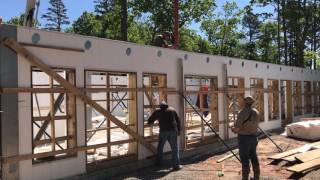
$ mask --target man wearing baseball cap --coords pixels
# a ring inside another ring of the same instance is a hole
[[[258,145],[257,133],[259,121],[259,113],[256,109],[252,107],[254,100],[250,95],[240,100],[239,104],[241,109],[238,115],[238,117],[234,127],[231,128],[234,133],[238,134],[239,153],[242,166],[242,179],[245,180],[249,179],[250,167],[249,160],[251,161],[252,167],[254,174],[254,180],[258,180],[260,175],[259,163],[256,151],[257,143]]]
[[[160,129],[158,146],[157,149],[157,158],[156,165],[162,165],[163,153],[164,144],[168,141],[170,145],[172,152],[172,162],[173,170],[179,170],[183,167],[180,164],[179,152],[179,148],[177,140],[177,136],[180,135],[181,127],[180,119],[179,118],[174,108],[173,107],[169,107],[167,103],[163,100],[160,104],[160,108],[154,111],[152,115],[150,116],[148,120],[148,124],[153,124],[155,120],[158,120]]]

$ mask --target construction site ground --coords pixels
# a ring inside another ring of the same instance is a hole
[[[178,171],[172,171],[170,165],[170,161],[168,161],[166,166],[160,167],[153,166],[146,168],[127,174],[111,178],[114,179],[165,179],[163,180],[176,179],[190,180],[199,179],[241,179],[241,165],[235,157],[230,158],[220,163],[215,162],[219,159],[231,153],[229,152],[223,152],[219,154],[213,154],[209,151],[205,154],[200,154],[186,159],[182,159],[183,168]],[[292,165],[283,161],[279,162],[272,162],[272,160],[268,159],[268,156],[278,153],[277,148],[266,138],[262,138],[259,142],[257,150],[260,162],[261,174],[261,179],[320,179],[320,168],[304,174],[295,174],[286,170],[286,168]],[[271,137],[283,150],[288,150],[310,143],[306,141],[288,138],[277,133],[273,133]],[[253,176],[251,170],[250,176]]]

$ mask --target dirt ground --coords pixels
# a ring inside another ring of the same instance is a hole
[[[170,166],[160,167],[150,167],[128,174],[112,178],[113,179],[158,179],[169,180],[173,179],[176,180],[181,179],[185,180],[206,179],[241,179],[241,166],[235,157],[226,160],[221,163],[215,162],[219,159],[229,154],[229,152],[218,154],[212,154],[209,153],[201,155],[182,160],[183,169],[176,171],[172,171]],[[320,179],[320,169],[317,169],[305,174],[295,174],[286,170],[286,168],[291,165],[284,162],[273,162],[266,157],[278,153],[277,148],[266,138],[260,140],[257,149],[260,162],[261,174],[261,179],[267,180],[272,179],[312,179],[316,180]],[[308,142],[287,138],[281,135],[273,134],[272,139],[284,150],[292,149],[308,143]],[[252,174],[250,174],[251,178]]]

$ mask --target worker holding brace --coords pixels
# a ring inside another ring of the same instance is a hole
[[[252,104],[254,103],[254,99],[250,96],[248,96],[240,100],[239,104],[241,109],[238,115],[237,120],[235,124],[231,129],[234,133],[238,134],[239,153],[242,166],[242,180],[248,180],[250,171],[250,167],[249,160],[251,160],[252,167],[254,174],[254,180],[258,180],[260,175],[259,161],[257,156],[256,149],[258,142],[257,135],[259,120],[259,112],[254,108],[252,108]]]

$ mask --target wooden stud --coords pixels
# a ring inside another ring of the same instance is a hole
[[[137,123],[138,125],[137,118],[138,120],[137,107],[137,93],[135,92],[129,92],[129,99],[134,99],[128,101],[128,109],[129,117],[128,115],[129,120],[129,124],[133,124],[133,126],[131,126],[134,131],[137,132],[138,128]],[[131,88],[136,88],[137,86],[137,79],[136,74],[130,73],[128,77],[128,87]],[[137,152],[137,143],[131,143],[130,145],[129,143],[128,152],[130,154],[136,154]]]
[[[58,150],[53,152],[49,152],[33,154],[26,154],[14,156],[4,157],[1,158],[3,164],[18,162],[20,161],[32,159],[58,155],[59,154],[69,154],[78,152],[85,151],[92,149],[96,149],[105,147],[110,146],[122,144],[135,142],[135,140],[133,139],[128,139],[130,140],[125,140],[121,141],[106,143],[99,144],[87,146],[80,146],[73,148],[61,150]]]
[[[67,116],[71,116],[71,118],[68,118],[67,121],[67,132],[68,136],[72,136],[73,137],[72,139],[68,139],[67,144],[67,148],[72,148],[77,146],[77,140],[76,117],[76,97],[71,93],[67,93],[66,96],[66,101],[67,107],[66,112],[67,110]],[[69,82],[73,84],[75,84],[76,80],[74,71],[66,71],[66,77]]]

